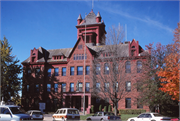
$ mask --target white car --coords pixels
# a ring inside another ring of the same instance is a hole
[[[53,113],[52,119],[53,117],[53,121],[57,121],[56,120],[60,121],[64,121],[71,120],[69,121],[74,120],[80,120],[80,115],[78,109],[74,108],[60,108],[62,109],[58,109],[55,113],[54,115]]]
[[[41,111],[39,110],[29,110],[28,112],[27,110],[27,115],[28,113],[31,117],[31,119],[36,120],[43,120],[44,118],[44,117]]]
[[[141,114],[137,117],[130,118],[126,121],[171,121],[171,118],[169,117],[165,117],[158,113],[143,113]]]

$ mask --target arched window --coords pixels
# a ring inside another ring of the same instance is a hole
[[[131,65],[130,61],[127,61],[125,64],[125,73],[131,73]]]
[[[142,62],[141,61],[137,61],[137,73],[141,73],[142,71]]]
[[[104,65],[104,74],[109,74],[109,65],[110,64],[106,63]]]

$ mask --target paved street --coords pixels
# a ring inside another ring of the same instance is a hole
[[[44,114],[44,120],[42,121],[52,121],[52,114]],[[84,120],[79,120],[82,121],[86,121]]]

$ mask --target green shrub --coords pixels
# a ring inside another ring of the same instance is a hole
[[[120,109],[119,112],[121,114],[140,114],[146,112],[146,110],[140,109]]]
[[[99,105],[99,111],[102,111],[102,105]]]
[[[107,106],[104,106],[104,112],[107,112]]]
[[[94,113],[94,105],[92,105],[91,108],[91,112]]]
[[[110,104],[108,107],[108,112],[112,112],[112,109]]]

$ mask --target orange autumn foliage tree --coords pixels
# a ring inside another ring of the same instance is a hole
[[[173,100],[179,100],[179,94],[180,72],[180,21],[178,24],[178,28],[175,29],[174,34],[174,43],[172,44],[167,45],[167,55],[164,60],[165,61],[165,65],[163,69],[162,67],[157,73],[160,78],[162,88],[161,86],[160,90],[161,90],[168,93],[170,95],[171,95]]]

